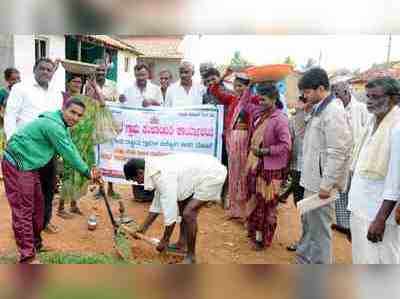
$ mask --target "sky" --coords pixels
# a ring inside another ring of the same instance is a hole
[[[329,70],[345,68],[352,70],[359,69],[364,70],[369,68],[374,63],[381,63],[386,61],[388,51],[389,35],[380,35],[200,35],[192,35],[185,38],[185,42],[183,48],[186,53],[186,58],[195,62],[210,61],[220,64],[225,64],[229,62],[235,51],[240,51],[243,57],[253,63],[259,65],[263,64],[282,63],[286,57],[290,56],[294,60],[297,65],[304,65],[309,58],[313,58],[317,61],[321,58],[321,66]],[[400,60],[400,35],[392,35],[391,56],[391,60]]]

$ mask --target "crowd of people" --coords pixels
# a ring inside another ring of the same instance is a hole
[[[138,63],[134,69],[135,82],[119,93],[114,82],[106,79],[107,67],[103,61],[99,61],[95,74],[90,77],[68,73],[65,91],[57,90],[51,83],[59,63],[45,58],[37,61],[33,69],[34,81],[24,80],[16,69],[9,68],[4,73],[7,86],[0,90],[0,107],[4,121],[2,170],[6,194],[11,208],[14,234],[19,250],[21,263],[37,263],[36,255],[43,247],[41,232],[56,233],[60,230],[51,222],[53,201],[58,175],[61,186],[57,215],[67,220],[83,214],[79,206],[79,199],[87,193],[89,184],[101,181],[101,173],[96,167],[95,146],[108,141],[118,134],[119,128],[106,104],[109,100],[127,107],[176,107],[206,105],[224,105],[224,119],[222,164],[214,158],[195,154],[179,154],[128,161],[124,168],[126,179],[138,181],[147,191],[156,190],[148,217],[140,227],[138,232],[145,233],[160,213],[164,215],[165,232],[157,249],[179,251],[186,255],[185,263],[196,263],[195,247],[197,230],[197,214],[207,202],[227,198],[227,219],[243,224],[254,250],[264,250],[271,246],[278,224],[278,206],[292,193],[295,205],[303,200],[318,197],[324,204],[301,215],[302,233],[301,238],[286,248],[296,252],[296,262],[302,264],[332,264],[332,228],[343,233],[352,244],[353,263],[400,263],[400,208],[396,207],[400,196],[400,133],[399,120],[400,82],[390,77],[372,79],[366,86],[367,104],[361,103],[353,96],[350,84],[340,77],[330,80],[326,71],[320,67],[312,68],[304,73],[298,83],[299,97],[295,102],[294,112],[288,112],[285,99],[275,81],[255,82],[244,73],[234,73],[229,67],[222,75],[210,62],[200,65],[201,82],[194,82],[195,67],[189,62],[182,62],[179,68],[179,78],[174,84],[171,70],[164,69],[159,72],[159,86],[150,81],[151,70],[145,63]],[[169,244],[176,223],[180,223],[180,238],[176,244]],[[120,198],[110,182],[107,190],[109,197]],[[227,77],[233,77],[233,89],[226,84]],[[106,126],[108,134],[102,132]]]

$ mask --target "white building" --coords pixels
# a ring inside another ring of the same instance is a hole
[[[65,59],[76,60],[89,63],[93,63],[97,59],[104,58],[108,55],[111,59],[112,67],[110,76],[112,80],[116,81],[120,91],[131,82],[134,80],[134,66],[136,65],[137,57],[141,55],[135,48],[107,35],[20,35],[0,34],[0,85],[4,84],[3,71],[8,67],[16,67],[21,73],[21,79],[26,80],[33,77],[33,67],[36,60],[43,57],[47,57],[54,60],[58,58]],[[53,79],[53,83],[64,91],[66,74],[64,68],[60,66]]]
[[[58,58],[63,59],[65,58],[65,37],[62,35],[14,35],[0,34],[0,81],[2,85],[4,83],[3,72],[7,67],[15,67],[20,71],[22,80],[33,79],[33,67],[36,60],[42,57],[48,57],[54,59]],[[57,87],[64,88],[65,84],[65,71],[61,66],[57,71],[53,80]]]

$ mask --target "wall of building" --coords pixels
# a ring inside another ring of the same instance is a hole
[[[137,57],[133,54],[127,51],[118,51],[118,75],[117,86],[120,93],[123,93],[125,89],[131,85],[134,80],[134,68],[137,62]],[[125,58],[129,56],[130,60],[129,67],[128,71],[125,70]]]
[[[14,65],[14,52],[13,39],[13,35],[9,34],[0,34],[0,86],[3,86],[5,83],[3,74],[5,69],[9,67],[13,67]]]
[[[58,58],[63,59],[65,59],[65,36],[63,35],[50,35],[48,36],[49,40],[49,58],[53,59],[54,60]],[[66,77],[64,68],[60,65],[56,73],[53,78],[53,84],[58,87],[56,88],[62,88],[60,89],[65,90],[65,77]]]
[[[35,35],[14,35],[14,47],[15,67],[21,71],[21,77],[22,81],[29,80],[33,80],[33,67],[35,63]],[[48,40],[48,57],[54,60],[58,58],[63,59],[65,58],[65,37],[62,35],[40,35]],[[60,64],[60,66],[54,76],[53,79],[52,85],[64,91],[65,87],[65,71]]]
[[[21,80],[24,81],[33,79],[33,68],[35,61],[35,48],[34,35],[14,35],[14,47],[15,67],[20,71],[21,75]]]

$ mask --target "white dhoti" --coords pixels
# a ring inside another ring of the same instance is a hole
[[[222,189],[227,175],[227,171],[224,165],[220,165],[220,167],[212,169],[207,175],[203,177],[202,181],[194,187],[194,191],[193,198],[202,201],[220,201],[221,197]]]
[[[352,255],[354,264],[400,264],[400,226],[390,224],[386,224],[383,242],[373,243],[367,239],[368,230],[371,222],[352,213],[350,222],[352,237]]]

